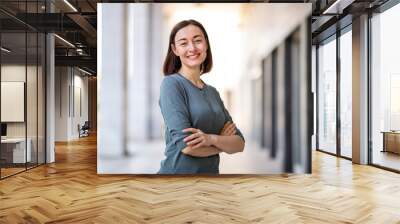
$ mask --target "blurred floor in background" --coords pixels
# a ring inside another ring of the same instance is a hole
[[[276,158],[271,158],[269,155],[269,150],[265,148],[261,148],[258,144],[253,141],[246,141],[245,151],[235,154],[221,154],[220,167],[220,173],[223,174],[273,174],[282,173],[283,165],[283,154],[279,153]]]
[[[117,174],[155,174],[159,170],[161,161],[165,158],[164,155],[165,144],[163,140],[158,141],[144,142],[130,145],[129,156],[125,157],[99,157],[99,164],[101,168],[98,173]],[[260,147],[255,142],[246,142],[246,146],[244,152],[235,154],[231,154],[221,153],[220,168],[220,174],[271,174],[282,173],[282,154],[278,154],[276,159],[269,157],[269,151]]]

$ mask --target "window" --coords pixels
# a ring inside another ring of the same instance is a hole
[[[336,83],[336,41],[333,36],[332,40],[326,43],[319,46],[318,51],[318,62],[319,67],[318,72],[318,145],[318,149],[332,153],[336,153]]]
[[[340,150],[341,156],[344,156],[350,158],[352,157],[352,38],[351,25],[349,30],[340,36],[340,140]]]
[[[400,33],[398,29],[398,23],[400,20],[400,3],[382,13],[373,15],[371,19],[371,61],[371,112],[371,127],[372,153],[371,155],[373,164],[387,167],[393,169],[400,170],[400,149],[400,135],[400,105],[399,101],[400,93],[400,65],[398,55],[400,51]]]

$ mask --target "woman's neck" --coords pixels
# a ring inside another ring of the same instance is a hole
[[[183,66],[177,71],[186,78],[188,79],[197,86],[201,87],[203,84],[202,80],[200,78],[200,69],[193,69],[187,68]]]

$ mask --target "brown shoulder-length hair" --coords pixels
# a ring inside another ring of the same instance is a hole
[[[211,49],[207,33],[205,29],[202,25],[202,24],[195,20],[190,19],[192,20],[184,20],[175,25],[171,31],[169,39],[168,50],[164,63],[163,67],[163,71],[165,76],[173,74],[178,72],[178,71],[182,65],[179,57],[175,55],[173,51],[172,50],[171,45],[175,45],[175,37],[177,32],[181,29],[189,25],[193,25],[199,27],[203,34],[206,40],[207,45],[207,49],[206,53],[207,55],[204,61],[201,66],[201,74],[207,73],[211,70],[213,62],[212,60],[212,56]]]

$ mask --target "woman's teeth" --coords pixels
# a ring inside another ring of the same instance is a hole
[[[197,53],[196,55],[191,55],[187,57],[190,59],[196,59],[199,55]]]

